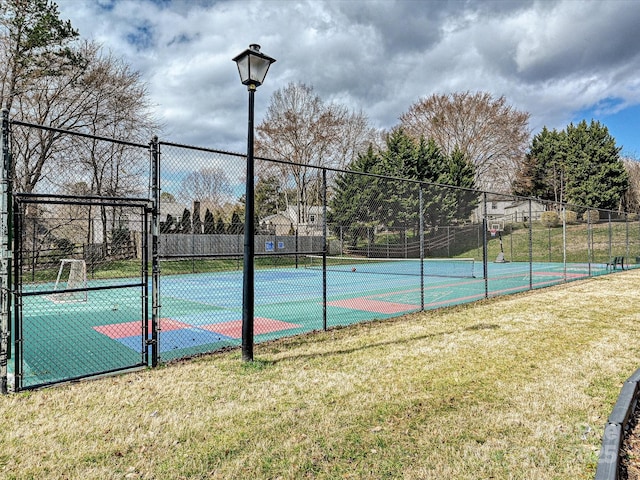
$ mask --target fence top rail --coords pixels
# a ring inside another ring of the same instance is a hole
[[[513,194],[484,191],[477,189],[436,183],[398,177],[393,177],[366,172],[361,172],[323,166],[301,164],[286,160],[261,157],[255,157],[256,160],[295,165],[322,170],[329,172],[352,174],[394,181],[400,181],[427,186],[432,186],[474,192],[479,195],[506,197],[523,201],[534,201],[551,204],[560,205],[564,208],[589,209],[597,209],[595,207],[543,200],[533,197],[518,196]],[[64,129],[16,120],[11,120],[10,124],[32,128],[98,140],[138,148],[149,149],[151,144],[158,140],[156,136],[149,144],[143,144]],[[199,151],[228,155],[240,158],[246,158],[246,154],[238,153],[210,148],[193,146],[166,141],[160,141],[156,144]],[[607,209],[598,209],[602,212],[621,213],[627,214],[632,212],[619,212]]]
[[[152,205],[152,201],[148,198],[132,197],[107,197],[101,196],[79,195],[40,194],[35,193],[16,193],[14,195],[17,201],[24,203],[29,203],[84,204],[89,203],[101,205],[106,205],[142,207]]]
[[[244,154],[222,150],[205,147],[196,146],[176,143],[167,141],[159,141],[158,144],[162,146],[167,146],[192,150],[221,154],[233,156],[241,158],[246,158],[246,154]]]
[[[87,133],[70,130],[47,126],[25,122],[17,120],[11,120],[10,123],[14,125],[43,130],[64,134],[93,139],[138,148],[148,149],[150,145],[132,142],[124,140],[115,139],[110,137],[105,137]]]

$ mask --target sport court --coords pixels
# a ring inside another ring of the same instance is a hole
[[[420,262],[415,260],[359,262],[346,259],[337,264],[326,265],[326,328],[397,316],[424,308],[431,309],[475,301],[490,296],[509,294],[608,272],[606,265],[543,263],[488,263],[486,281],[482,263],[455,262],[423,263],[424,277],[420,275]],[[96,371],[115,370],[129,365],[144,364],[145,339],[152,329],[141,320],[141,287],[87,291],[86,301],[56,302],[45,296],[27,296],[23,297],[23,349],[23,386],[50,383],[86,375],[87,365],[95,364]],[[161,276],[159,291],[159,353],[164,362],[240,345],[242,324],[242,271]],[[324,280],[322,268],[287,268],[256,269],[254,333],[256,343],[324,328]],[[103,280],[88,280],[88,287],[99,286]],[[52,284],[36,286],[40,290],[51,290]],[[151,289],[149,285],[145,301],[151,302]],[[132,280],[122,278],[123,285]]]

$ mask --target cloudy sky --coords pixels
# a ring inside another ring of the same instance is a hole
[[[606,125],[625,155],[640,157],[640,0],[548,0],[526,1],[492,0],[444,1],[388,0],[57,0],[62,18],[70,19],[83,38],[93,38],[141,73],[165,129],[158,135],[164,140],[241,152],[246,149],[247,95],[232,58],[253,43],[261,44],[263,52],[277,59],[256,96],[256,124],[261,121],[273,92],[294,81],[308,84],[325,102],[334,101],[365,113],[376,128],[389,128],[398,124],[398,117],[423,96],[464,91],[486,91],[497,97],[504,95],[511,106],[531,114],[530,127],[534,134],[544,127],[563,129],[570,122],[595,119]]]

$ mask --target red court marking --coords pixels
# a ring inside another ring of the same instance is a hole
[[[364,297],[328,302],[327,305],[376,313],[387,314],[393,314],[416,309],[420,307],[417,305],[380,301]]]
[[[294,328],[299,328],[300,325],[262,317],[254,317],[254,334],[263,334]],[[197,327],[199,328],[221,334],[229,337],[238,339],[242,337],[242,320],[238,320],[234,321],[226,322],[201,326]]]
[[[136,321],[124,323],[111,324],[100,326],[94,326],[93,329],[113,339],[123,338],[142,334],[142,321]],[[160,327],[162,331],[168,331],[191,327],[188,325],[169,318],[160,318]],[[151,329],[151,325],[149,325],[149,329]],[[149,318],[149,324],[151,321]]]

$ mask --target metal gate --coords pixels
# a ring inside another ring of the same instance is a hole
[[[13,207],[14,249],[13,274],[15,287],[13,314],[14,387],[16,391],[144,366],[149,363],[157,337],[157,323],[151,303],[149,269],[149,229],[152,206],[149,199],[15,194]]]

